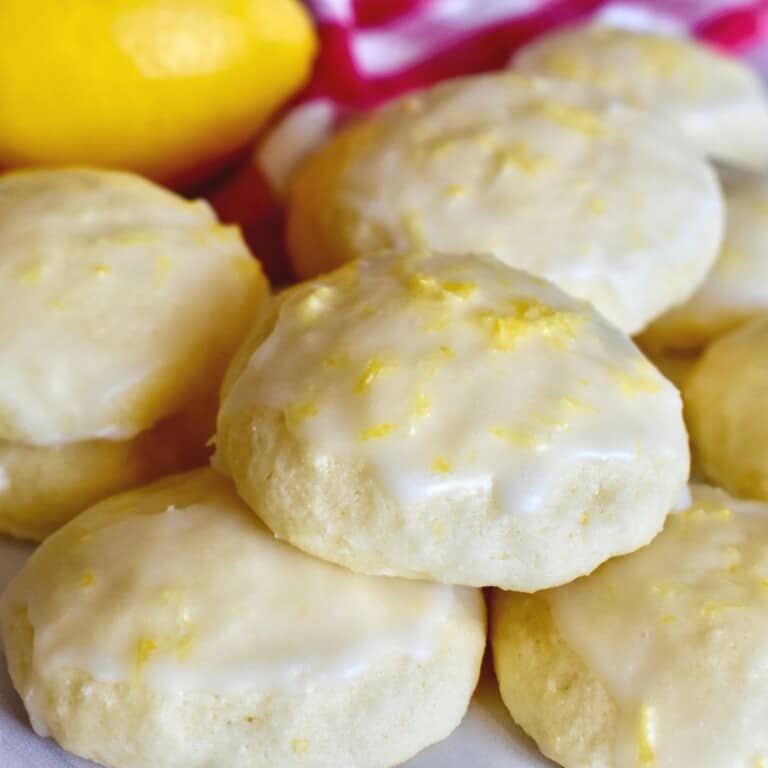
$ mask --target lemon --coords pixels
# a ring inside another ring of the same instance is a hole
[[[34,0],[4,0],[0,5],[0,168],[36,165],[82,164],[126,168],[168,183],[183,184],[198,178],[227,159],[252,137],[266,118],[307,79],[316,45],[312,23],[298,0]]]

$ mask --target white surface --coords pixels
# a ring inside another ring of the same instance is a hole
[[[406,768],[468,768],[475,765],[484,768],[545,768],[554,765],[539,756],[534,746],[513,724],[499,698],[492,673],[488,664],[469,712],[460,728],[448,739],[428,749],[406,764]],[[0,664],[0,767],[5,768],[90,768],[93,764],[72,756],[58,748],[52,741],[38,738],[32,731],[21,703],[13,690],[7,675],[4,658]],[[0,537],[0,588],[4,588],[31,552],[31,547]]]

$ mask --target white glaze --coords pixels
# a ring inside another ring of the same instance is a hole
[[[617,702],[620,715],[618,740],[615,745],[615,768],[761,768],[768,764],[768,593],[768,505],[736,500],[717,490],[703,486],[693,486],[694,506],[668,518],[665,529],[649,547],[609,562],[593,574],[564,587],[545,593],[556,626],[568,645],[582,657]]]
[[[10,587],[5,597],[11,606],[24,606],[35,633],[33,655],[38,680],[64,668],[82,669],[101,682],[139,681],[164,692],[198,691],[231,696],[310,688],[328,679],[353,676],[387,654],[402,654],[417,660],[431,655],[437,633],[459,601],[470,599],[471,590],[423,582],[361,576],[309,556],[275,539],[237,497],[227,481],[206,469],[101,503],[47,542]],[[40,724],[37,689],[21,691],[31,715]]]
[[[608,325],[585,304],[572,299],[548,283],[484,257],[415,254],[411,257],[382,256],[352,264],[326,277],[292,288],[281,297],[276,324],[225,398],[221,411],[228,417],[261,405],[285,412],[287,424],[320,462],[339,456],[363,460],[387,491],[406,505],[425,501],[450,491],[456,494],[491,488],[500,510],[508,514],[534,514],[557,485],[558,476],[590,456],[631,463],[640,455],[687,457],[679,396],[624,335]]]
[[[0,439],[34,445],[51,445],[97,438],[127,440],[215,389],[226,359],[267,292],[266,284],[236,228],[220,226],[211,208],[204,202],[189,202],[132,174],[88,169],[13,171],[0,180]]]

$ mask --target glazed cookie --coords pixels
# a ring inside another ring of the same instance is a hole
[[[664,530],[649,546],[630,555],[610,561],[593,574],[565,586],[531,596],[496,591],[491,598],[491,637],[496,671],[503,699],[514,719],[535,739],[544,753],[566,768],[683,768],[743,768],[768,764],[766,645],[768,641],[768,505],[736,500],[711,487],[693,486],[693,504],[687,511],[669,516]]]
[[[663,311],[685,300],[699,286],[714,263],[722,236],[722,198],[714,173],[688,142],[645,114],[565,84],[504,72],[453,80],[400,99],[345,129],[301,168],[289,196],[287,243],[297,272],[305,278],[381,249],[424,247],[447,252],[488,251],[509,264],[548,279],[572,295],[589,300],[606,317],[628,333],[638,332]]]
[[[76,169],[11,173],[0,178],[0,436],[5,440],[41,444],[97,438],[127,439],[148,428],[183,405],[210,392],[210,381],[224,366],[240,339],[241,329],[266,291],[258,265],[250,256],[236,228],[221,226],[205,202],[188,202],[140,178],[124,173]]]
[[[189,202],[131,174],[81,169],[20,171],[0,177],[0,530],[37,539],[98,498],[204,460],[204,444],[216,425],[210,415],[176,434],[157,423],[170,419],[187,423],[195,403],[215,398],[226,365],[246,330],[263,312],[268,293],[267,284],[235,228],[221,226],[205,202]]]
[[[484,604],[479,591],[436,584],[361,576],[310,557],[275,539],[243,504],[228,481],[207,468],[106,500],[76,518],[42,545],[3,596],[2,630],[11,676],[38,734],[52,736],[68,750],[113,768],[279,768],[334,766],[370,768],[393,766],[449,734],[462,719],[478,677],[485,641]]]
[[[691,440],[702,470],[708,478],[737,495],[768,500],[768,431],[765,420],[768,413],[768,316],[749,322],[715,340],[707,349],[687,377],[683,391]]]
[[[698,349],[720,334],[761,313],[768,311],[768,176],[739,173],[726,173],[721,176],[726,202],[726,235],[717,264],[700,289],[682,306],[674,308],[655,321],[643,335],[643,342],[659,349]]]
[[[645,545],[658,531],[688,478],[688,451],[679,395],[627,338],[583,302],[572,299],[548,283],[488,257],[421,254],[406,256],[380,254],[286,291],[277,303],[274,316],[237,357],[227,381],[218,421],[216,467],[233,477],[242,496],[278,536],[310,553],[360,572],[419,578],[476,586],[495,585],[527,591],[563,583],[592,570],[606,558]]]
[[[758,75],[741,62],[691,40],[626,29],[597,26],[584,26],[564,29],[545,35],[521,50],[512,61],[516,70],[530,74],[540,74],[595,88],[639,108],[647,109],[673,123],[705,154],[717,160],[755,170],[768,169],[768,99]]]

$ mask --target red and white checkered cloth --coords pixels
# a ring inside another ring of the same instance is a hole
[[[768,36],[768,1],[747,3],[730,0],[675,0],[664,2],[608,2],[597,0],[312,0],[308,2],[317,20],[321,46],[312,81],[299,99],[304,102],[322,98],[340,107],[368,108],[410,89],[427,85],[443,78],[502,67],[519,46],[555,26],[583,21],[596,16],[618,23],[689,33],[728,51],[746,56]]]
[[[310,83],[273,122],[260,143],[251,161],[210,196],[223,219],[240,223],[256,255],[278,281],[291,277],[282,250],[280,199],[287,176],[304,154],[320,144],[346,116],[371,108],[388,99],[448,77],[502,68],[516,49],[552,27],[598,19],[610,23],[692,35],[734,55],[747,59],[768,78],[768,0],[741,3],[737,0],[683,0],[619,2],[612,0],[306,0],[317,22],[320,50]]]

